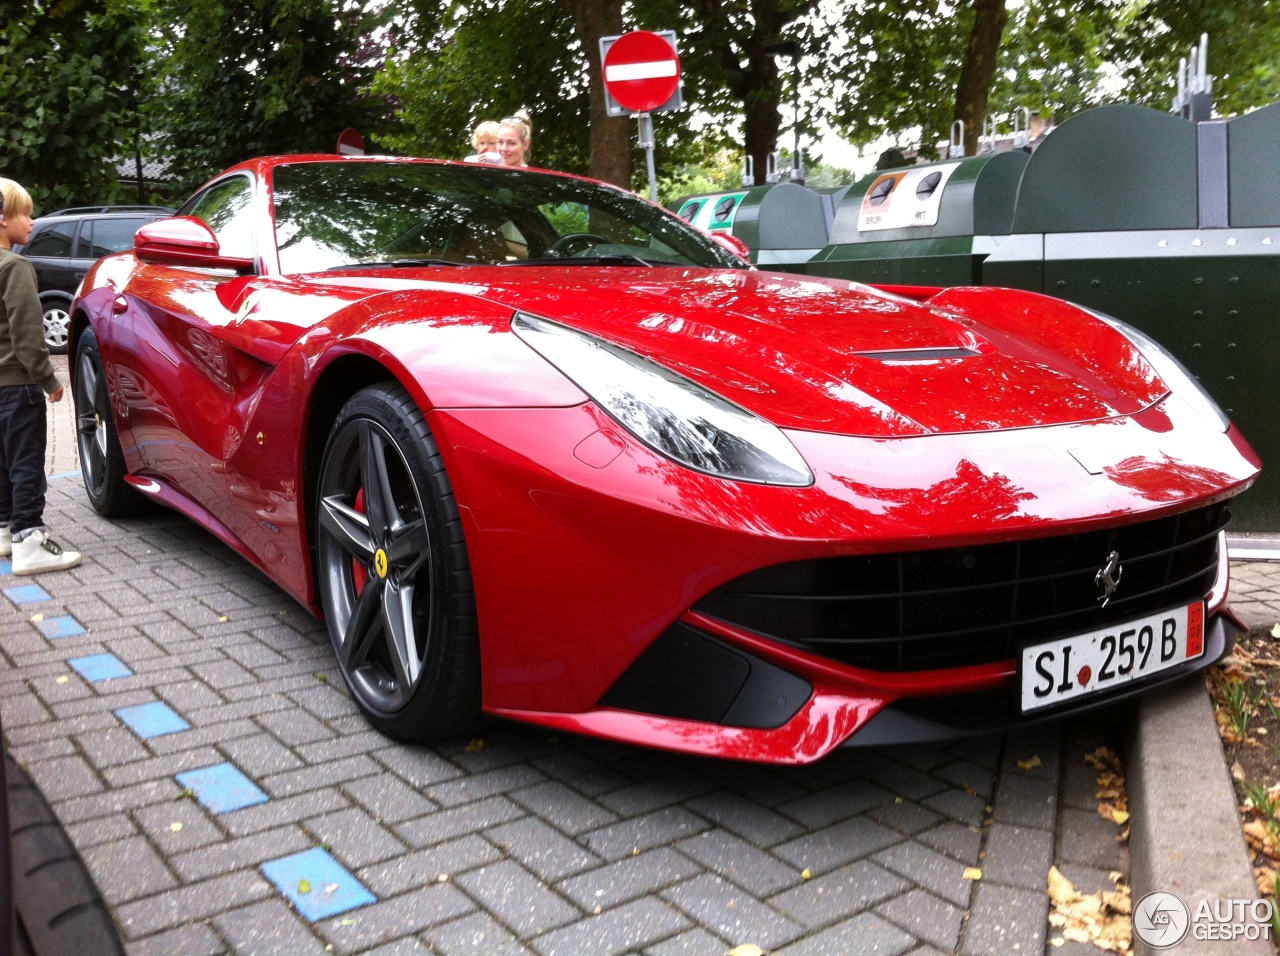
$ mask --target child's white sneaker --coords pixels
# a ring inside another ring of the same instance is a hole
[[[12,573],[17,576],[69,569],[80,564],[83,556],[78,552],[65,550],[52,540],[44,530],[36,529],[20,540],[12,542]]]
[[[12,543],[11,530],[9,524],[0,525],[0,557],[8,557],[12,552]]]

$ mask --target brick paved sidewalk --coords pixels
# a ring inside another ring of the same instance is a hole
[[[51,480],[47,521],[56,534],[87,557],[74,572],[18,579],[0,561],[0,587],[11,612],[0,620],[0,704],[7,743],[55,807],[109,903],[132,956],[343,953],[536,954],[715,954],[746,942],[784,954],[1042,953],[1046,946],[1045,873],[1054,858],[1085,891],[1128,860],[1097,814],[1074,734],[1051,727],[1006,739],[984,738],[949,746],[839,752],[812,767],[778,769],[675,756],[494,722],[478,738],[428,748],[397,745],[369,729],[342,688],[323,627],[243,560],[183,518],[168,512],[126,522],[106,522],[89,509],[77,476]],[[65,440],[49,465],[54,475],[68,472]],[[981,881],[964,879],[969,866],[981,866]],[[1016,762],[1033,756],[1040,765],[1023,771]]]

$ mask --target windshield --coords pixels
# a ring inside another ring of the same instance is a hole
[[[281,270],[288,274],[356,267],[362,264],[409,265],[517,264],[550,261],[567,264],[688,265],[737,269],[743,264],[709,238],[633,195],[613,188],[579,180],[518,169],[397,162],[327,162],[276,166],[273,183],[276,235]]]

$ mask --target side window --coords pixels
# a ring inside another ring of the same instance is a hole
[[[256,253],[253,231],[252,200],[252,183],[246,176],[235,176],[213,186],[184,206],[178,214],[196,217],[204,221],[219,239],[220,254],[233,257],[253,258]]]
[[[141,218],[127,218],[125,219],[103,219],[86,221],[80,237],[79,254],[82,258],[96,259],[132,248],[136,231],[147,221]]]
[[[25,251],[26,256],[33,257],[70,258],[77,221],[73,220],[54,224],[42,230],[31,242]]]

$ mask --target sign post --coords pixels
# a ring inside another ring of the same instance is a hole
[[[657,193],[652,112],[676,109],[683,105],[680,89],[681,70],[674,31],[635,31],[619,36],[603,37],[600,41],[601,58],[603,66],[607,113],[611,116],[633,115],[638,119],[638,144],[646,151],[651,200],[657,202]]]

